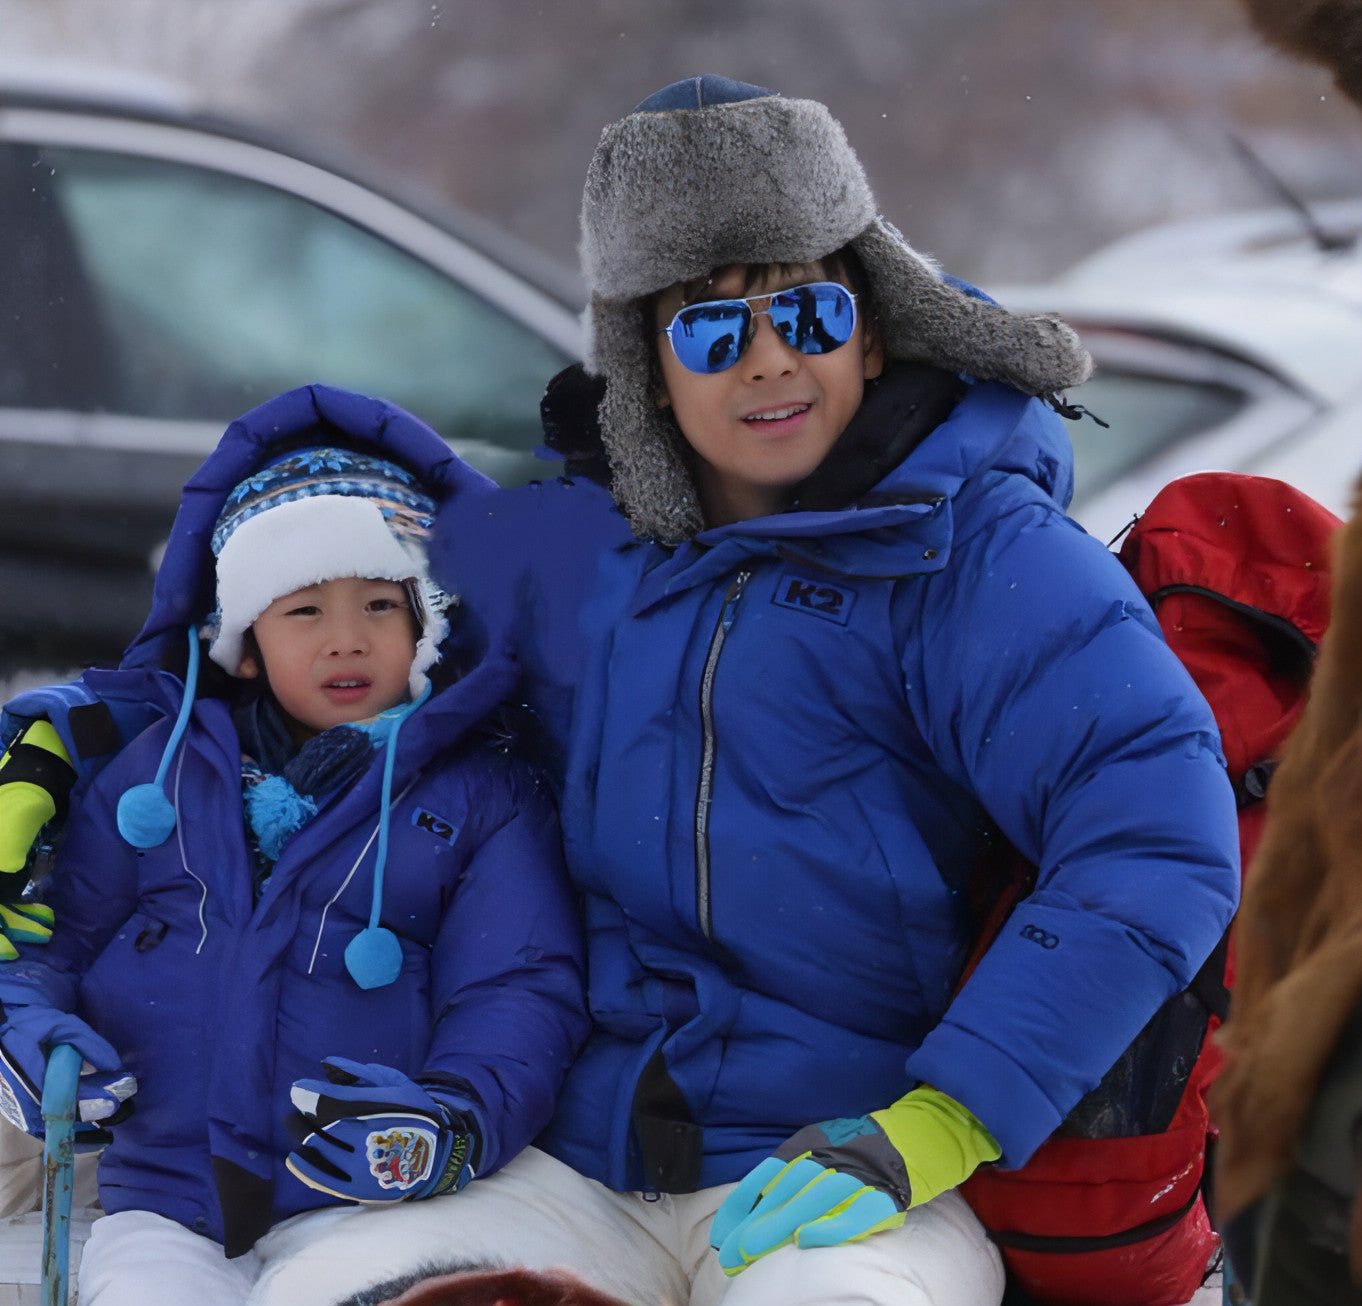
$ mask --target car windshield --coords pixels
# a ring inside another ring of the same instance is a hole
[[[1225,383],[1102,369],[1070,397],[1109,426],[1085,419],[1069,428],[1075,456],[1075,501],[1080,501],[1108,485],[1155,454],[1185,438],[1209,430],[1231,420],[1247,405],[1247,395]]]

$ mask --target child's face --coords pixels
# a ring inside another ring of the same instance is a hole
[[[254,622],[252,629],[269,686],[280,707],[299,728],[295,733],[305,738],[338,724],[364,720],[404,700],[416,648],[416,625],[405,586],[390,580],[343,578],[307,587],[275,600]],[[242,661],[240,676],[255,677],[263,670],[250,653]]]
[[[698,456],[699,490],[708,521],[713,525],[780,512],[788,492],[817,467],[860,407],[865,381],[880,374],[884,356],[876,333],[867,330],[859,317],[849,341],[828,353],[807,355],[788,345],[766,316],[756,316],[751,341],[733,366],[713,374],[692,373],[679,362],[666,336],[656,337],[664,389],[660,402],[671,407],[682,434]],[[696,299],[705,300],[759,296],[816,281],[838,280],[817,263],[783,272],[769,271],[752,287],[745,289],[746,265],[723,269]],[[667,326],[685,301],[683,288],[676,285],[658,297],[656,326]],[[758,312],[767,306],[759,301],[752,306]]]

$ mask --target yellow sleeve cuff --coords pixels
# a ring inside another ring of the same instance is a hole
[[[921,1085],[885,1109],[870,1114],[905,1161],[915,1206],[955,1187],[969,1177],[980,1164],[998,1159],[1002,1150],[988,1130],[958,1101],[927,1085]]]

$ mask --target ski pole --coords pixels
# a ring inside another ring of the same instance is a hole
[[[74,1129],[78,1082],[82,1061],[81,1055],[70,1045],[58,1044],[49,1054],[43,1085],[41,1103],[45,1137],[44,1146],[42,1306],[66,1306],[68,1298],[68,1264],[70,1241],[70,1218],[74,1172]]]

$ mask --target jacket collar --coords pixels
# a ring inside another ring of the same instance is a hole
[[[652,546],[630,611],[636,614],[674,594],[714,580],[763,557],[781,557],[845,577],[889,578],[940,571],[949,560],[955,524],[954,505],[971,481],[990,469],[1021,472],[1063,503],[1071,483],[1067,440],[1055,417],[1038,401],[997,383],[972,383],[945,419],[911,445],[905,457],[853,503],[820,511],[792,511],[707,529],[672,551]],[[881,443],[893,443],[898,433],[893,433]]]

